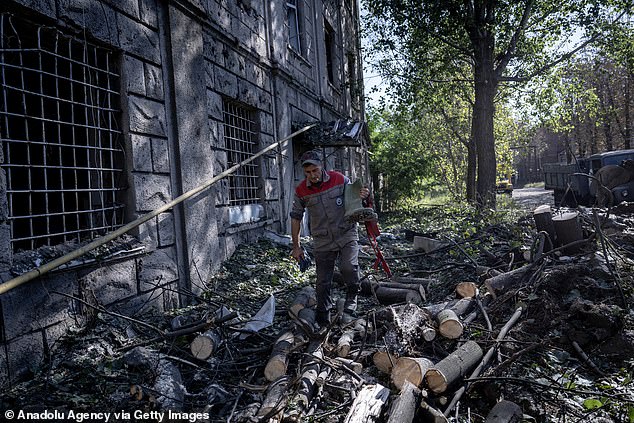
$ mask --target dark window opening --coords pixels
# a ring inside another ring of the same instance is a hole
[[[251,157],[256,153],[259,144],[256,121],[257,114],[254,110],[232,101],[224,101],[223,106],[223,114],[225,149],[227,156],[227,168],[231,167]],[[259,203],[261,199],[259,186],[260,174],[260,165],[255,160],[239,168],[229,177],[229,197],[230,205],[235,206]]]
[[[298,0],[287,0],[286,3],[287,13],[288,37],[288,42],[291,48],[292,48],[297,52],[301,54],[302,52],[301,31],[300,22],[300,11],[298,7]]]
[[[0,101],[0,135],[4,159],[1,165],[5,173],[12,247],[13,251],[33,249],[45,245],[55,245],[74,240],[85,242],[123,225],[124,209],[120,196],[125,186],[123,141],[119,123],[120,113],[119,76],[116,57],[113,52],[67,35],[53,28],[41,26],[9,14],[0,14],[0,77],[2,85]]]
[[[335,39],[335,35],[334,31],[328,22],[324,19],[325,44],[326,64],[328,81],[334,85],[335,81],[334,78],[334,57]]]

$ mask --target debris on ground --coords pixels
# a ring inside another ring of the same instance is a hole
[[[191,306],[161,314],[149,312],[141,317],[98,312],[94,326],[77,328],[58,342],[45,369],[34,369],[31,379],[4,390],[0,398],[4,409],[112,412],[114,422],[116,412],[159,422],[161,412],[192,422],[374,422],[570,422],[634,422],[634,206],[630,203],[611,209],[550,209],[554,230],[538,216],[524,210],[486,215],[444,207],[430,208],[407,215],[383,216],[382,233],[376,240],[394,276],[388,278],[376,261],[376,246],[361,233],[362,294],[357,316],[350,317],[335,309],[332,324],[324,330],[314,327],[314,265],[301,272],[287,245],[266,240],[241,246],[204,287]],[[344,282],[335,274],[334,297],[344,298]]]

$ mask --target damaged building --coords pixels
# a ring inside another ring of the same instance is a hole
[[[210,276],[239,244],[255,240],[268,231],[287,234],[290,223],[288,215],[294,187],[303,176],[298,159],[307,149],[319,148],[329,168],[341,171],[353,179],[368,180],[359,25],[357,0],[289,0],[277,2],[246,0],[4,0],[0,6],[0,78],[2,82],[0,110],[0,271],[5,289],[0,294],[0,377],[7,384],[44,364],[59,338],[71,328],[83,325],[91,304],[135,314],[145,307],[168,309],[188,304],[188,292],[201,292]],[[312,122],[319,124],[260,156],[198,194],[157,215],[119,237],[23,284],[7,289],[7,281],[96,240],[159,208]]]

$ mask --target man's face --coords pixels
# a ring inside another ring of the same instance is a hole
[[[311,164],[309,164],[305,166],[304,165],[303,169],[306,179],[312,184],[316,184],[321,182],[322,176],[322,167]]]

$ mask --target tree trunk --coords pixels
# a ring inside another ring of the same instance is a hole
[[[422,392],[415,386],[406,380],[402,387],[399,395],[393,403],[388,414],[389,415],[387,423],[411,423],[413,420],[418,406],[418,402]]]
[[[493,15],[495,6],[487,2],[483,2],[474,9],[466,25],[469,34],[474,55],[474,94],[475,98],[472,115],[472,122],[471,137],[475,143],[477,162],[476,203],[482,208],[491,208],[495,209],[496,203],[495,187],[497,170],[496,165],[494,130],[494,100],[497,88],[497,77],[495,73],[495,37],[489,28],[489,24],[485,19],[490,19],[489,14]],[[491,10],[478,10],[486,8]]]
[[[353,341],[356,336],[361,336],[365,335],[365,322],[362,320],[356,320],[353,326],[346,329],[339,339],[337,345],[336,350],[338,357],[347,357],[350,352]]]
[[[387,401],[390,393],[389,389],[379,384],[374,384],[370,385],[364,385],[350,408],[344,423],[366,423],[377,422],[381,413],[383,407]]]
[[[453,383],[457,381],[464,376],[481,360],[483,353],[481,347],[474,341],[468,341],[461,346],[426,372],[425,379],[428,387],[435,393],[442,393]]]
[[[583,239],[583,232],[579,221],[578,212],[570,212],[553,217],[553,221],[559,245],[561,246],[576,241]],[[565,252],[570,254],[575,252],[576,248],[572,247],[568,247]]]
[[[422,302],[421,294],[412,289],[388,288],[379,286],[375,291],[375,294],[380,304],[387,305],[399,303],[410,303],[421,304]]]

